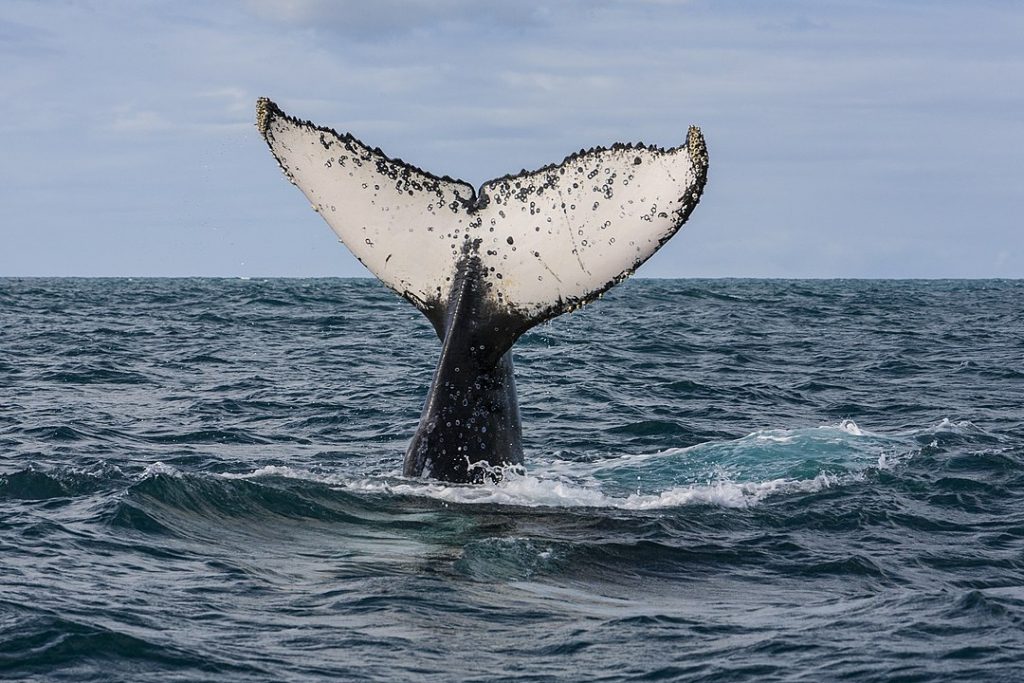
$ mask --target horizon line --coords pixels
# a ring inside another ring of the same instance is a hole
[[[305,275],[301,276],[285,275],[258,276],[206,275],[0,275],[0,280],[54,280],[58,279],[97,280],[235,280],[244,281],[267,280],[323,280],[327,279],[380,281],[375,277],[369,274],[356,276],[324,275]],[[1003,277],[999,276],[979,277],[919,276],[728,276],[681,276],[675,277],[653,276],[630,276],[625,282],[636,280],[656,281],[661,280],[757,280],[796,281],[1024,281],[1024,277]]]

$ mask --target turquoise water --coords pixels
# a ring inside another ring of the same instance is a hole
[[[395,680],[1004,681],[1021,677],[1024,639],[1024,281],[803,281],[695,280],[626,282],[595,305],[531,331],[515,347],[528,471],[495,485],[457,486],[400,477],[402,453],[415,428],[440,346],[425,318],[371,280],[160,280],[0,279],[0,680],[106,680]]]

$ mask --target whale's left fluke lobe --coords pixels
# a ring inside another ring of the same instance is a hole
[[[373,149],[350,136],[288,117],[272,102],[262,97],[257,104],[257,125],[287,177],[298,186],[344,244],[379,279],[429,315],[435,315],[450,291],[461,240],[455,238],[466,205],[476,195],[472,186],[457,180],[436,177]]]
[[[683,225],[702,195],[708,168],[707,150],[699,129],[691,126],[684,145],[667,150],[643,145],[617,145],[580,152],[555,165],[486,182],[477,193],[469,183],[435,175],[388,156],[350,136],[287,116],[272,102],[262,97],[257,103],[257,126],[286,175],[297,185],[346,246],[376,277],[418,307],[430,320],[442,341],[442,355],[420,424],[406,457],[406,475],[425,474],[452,481],[480,481],[487,467],[520,463],[519,420],[509,348],[519,336],[535,324],[587,303],[632,273]]]

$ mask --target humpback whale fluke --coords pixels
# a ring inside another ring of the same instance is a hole
[[[708,154],[699,128],[690,126],[686,143],[668,150],[641,144],[621,144],[574,153],[559,164],[487,181],[478,191],[463,181],[431,174],[365,145],[352,136],[290,117],[266,97],[258,99],[256,124],[286,176],[298,186],[340,239],[373,274],[425,314],[442,341],[441,355],[417,430],[406,453],[404,473],[456,482],[480,482],[498,467],[522,464],[521,429],[510,347],[532,326],[585,304],[628,277],[681,228],[700,199],[707,178]]]

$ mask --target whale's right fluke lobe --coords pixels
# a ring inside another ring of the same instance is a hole
[[[420,170],[344,134],[287,116],[272,102],[262,97],[257,104],[257,126],[282,168],[356,257],[387,285],[418,307],[430,320],[443,342],[442,356],[418,431],[406,459],[406,473],[460,481],[478,478],[470,464],[480,461],[492,465],[519,463],[522,458],[509,347],[529,327],[587,303],[634,272],[683,225],[702,195],[708,168],[707,150],[699,128],[690,127],[685,144],[668,150],[639,144],[580,151],[556,165],[488,181],[476,192],[470,184]]]
[[[568,157],[561,164],[484,183],[481,193],[484,235],[482,248],[485,264],[495,272],[494,292],[535,323],[588,303],[626,277],[653,255],[686,221],[702,194],[707,172],[707,150],[698,128],[690,127],[686,144],[669,150],[641,145],[622,145],[594,149]]]

